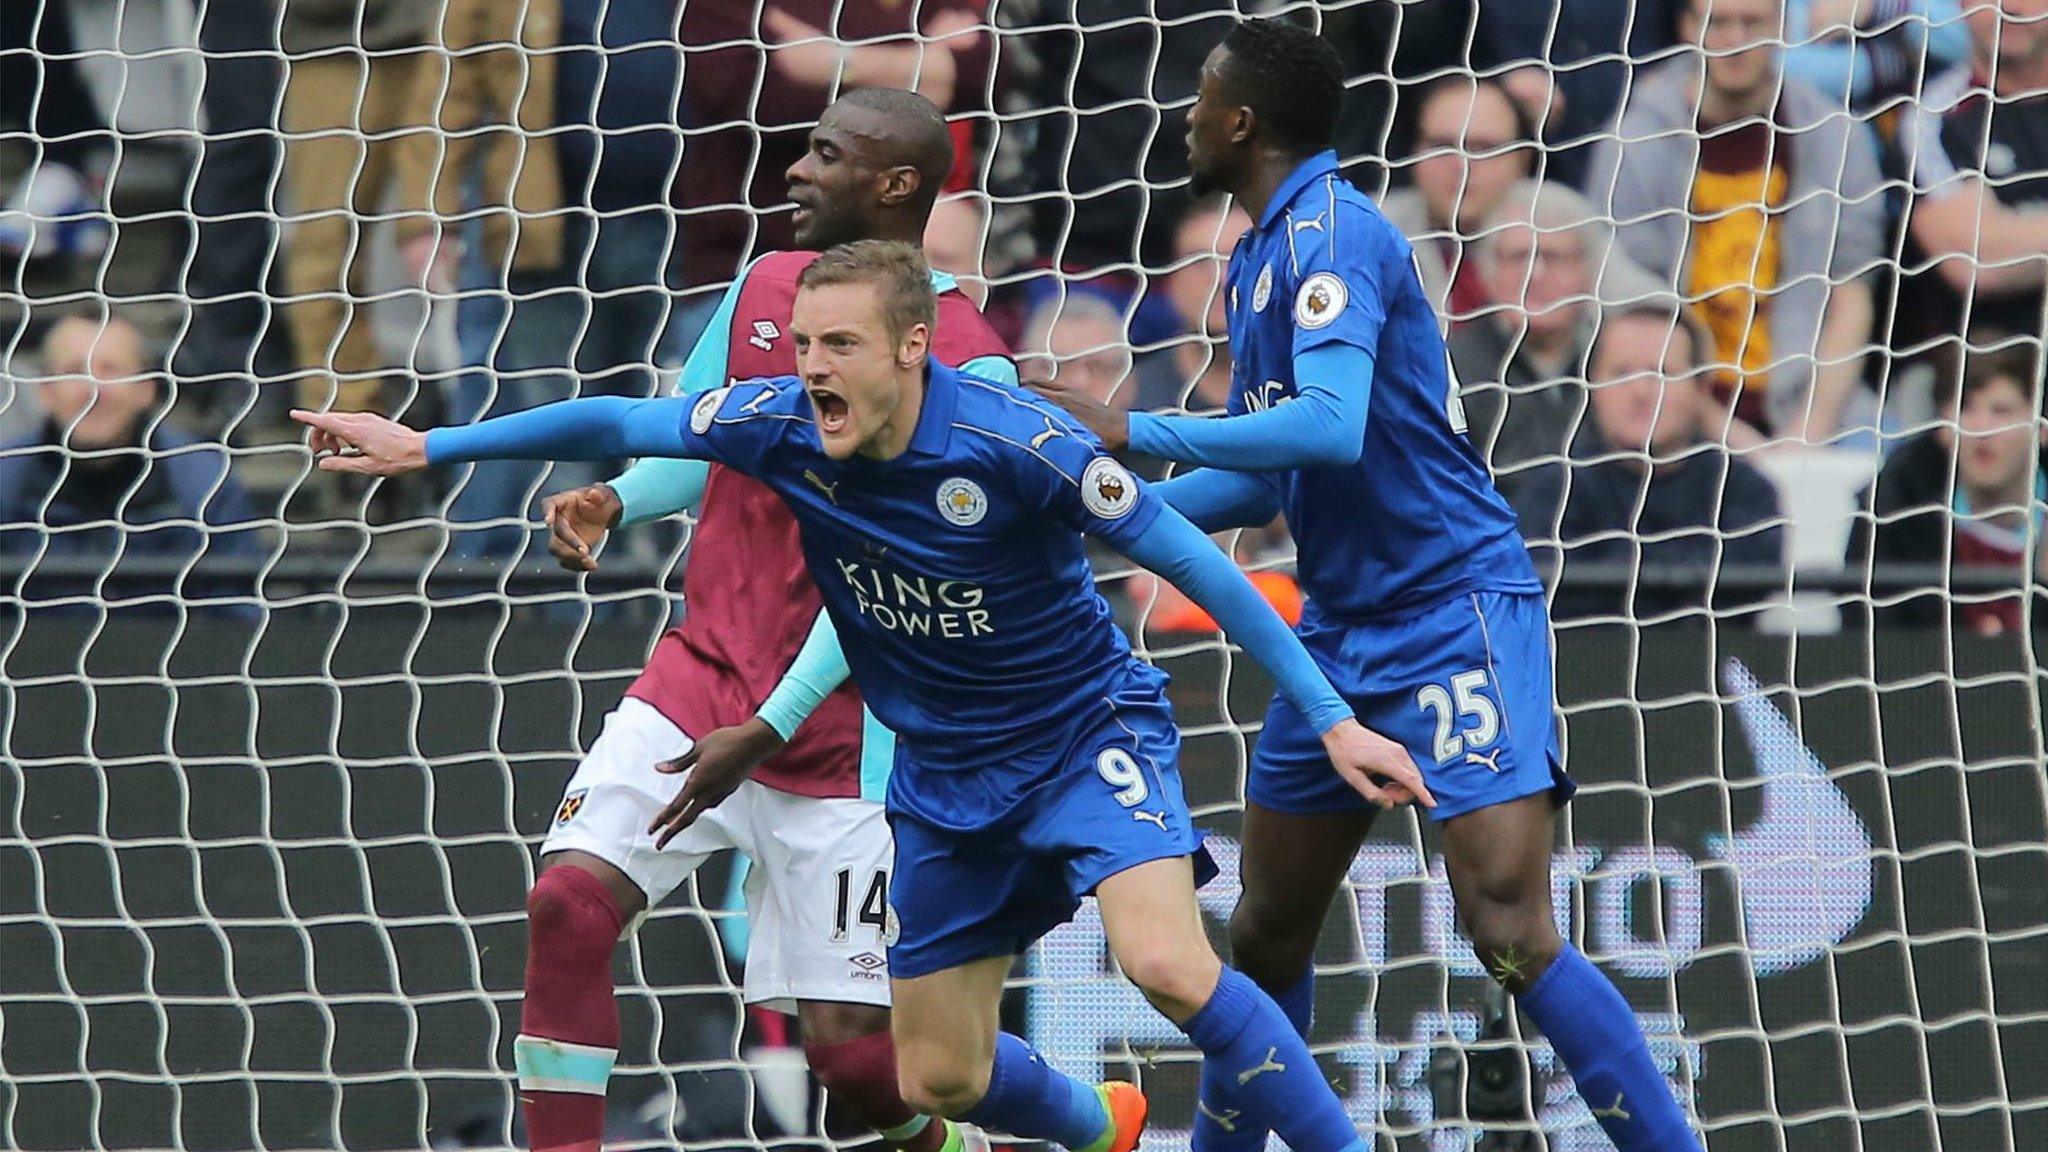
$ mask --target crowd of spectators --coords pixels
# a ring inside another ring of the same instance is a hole
[[[932,261],[987,307],[1030,377],[1055,378],[1132,409],[1223,410],[1233,383],[1222,286],[1224,260],[1250,222],[1238,208],[1189,193],[1179,124],[1204,56],[1239,8],[1224,0],[938,0],[908,6],[797,0],[676,6],[666,0],[219,0],[200,7],[202,142],[175,196],[189,230],[134,301],[100,290],[129,252],[107,187],[123,138],[85,80],[66,3],[31,0],[0,15],[0,255],[24,305],[5,359],[0,542],[8,552],[87,548],[120,530],[133,546],[261,553],[299,521],[373,494],[292,500],[299,472],[275,467],[289,403],[383,408],[411,418],[461,420],[593,392],[650,395],[693,344],[723,286],[755,255],[790,243],[783,174],[834,93],[870,84],[914,87],[949,112],[960,159],[926,237]],[[1323,26],[1356,75],[1341,140],[1346,168],[1413,242],[1421,282],[1439,306],[1470,431],[1546,568],[1696,571],[1698,588],[1558,593],[1560,612],[1659,614],[1721,604],[1717,580],[1766,592],[1800,525],[1759,462],[1778,453],[1861,453],[1873,481],[1844,562],[2034,570],[2041,537],[2042,342],[2048,263],[2048,0],[1428,0],[1333,10]],[[592,472],[506,464],[379,496],[373,515],[441,528],[455,556],[501,562],[529,554],[535,500]],[[1289,547],[1278,527],[1231,543],[1248,565],[1278,573]],[[1978,630],[2017,626],[2010,594],[1962,610]]]

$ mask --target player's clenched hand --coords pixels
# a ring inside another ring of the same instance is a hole
[[[622,500],[610,485],[601,483],[569,490],[547,497],[543,502],[544,518],[549,531],[549,551],[564,569],[584,572],[595,571],[598,566],[593,550],[622,514]]]
[[[1408,752],[1402,745],[1366,728],[1354,719],[1347,719],[1323,734],[1322,739],[1331,761],[1339,774],[1366,799],[1379,807],[1390,809],[1412,801],[1434,808],[1436,802]]]
[[[308,441],[321,470],[379,476],[391,476],[427,467],[426,435],[379,415],[367,413],[316,412],[294,408],[291,418],[313,429]]]
[[[785,741],[766,722],[754,717],[744,723],[710,732],[681,757],[656,765],[662,773],[690,773],[678,793],[649,825],[648,832],[657,835],[656,848],[661,848],[704,813],[728,798],[747,778],[751,771],[781,748]]]
[[[1077,419],[1100,439],[1109,451],[1121,451],[1129,445],[1129,415],[1085,392],[1063,386],[1052,380],[1032,380],[1023,382],[1028,387],[1056,403]]]

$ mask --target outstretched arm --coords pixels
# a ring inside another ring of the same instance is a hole
[[[1170,507],[1179,512],[1204,532],[1214,532],[1234,528],[1262,526],[1272,521],[1280,512],[1279,494],[1269,476],[1211,468],[1187,473],[1153,485],[1153,489]]]
[[[1081,393],[1065,390],[1048,381],[1031,385],[1067,409],[1114,451],[1126,448],[1161,459],[1238,471],[1271,471],[1345,465],[1356,461],[1362,452],[1374,365],[1371,354],[1355,343],[1329,342],[1310,348],[1295,358],[1297,397],[1260,411],[1220,418],[1127,414]]]
[[[1163,459],[1242,471],[1266,471],[1346,465],[1356,462],[1362,451],[1374,364],[1369,352],[1350,344],[1330,343],[1311,348],[1295,359],[1297,397],[1264,410],[1220,418],[1135,414],[1130,417],[1129,443],[1133,451]]]
[[[1127,556],[1175,584],[1206,611],[1276,679],[1279,690],[1321,736],[1335,769],[1369,800],[1388,808],[1412,799],[1433,807],[1435,803],[1408,753],[1400,745],[1363,728],[1295,636],[1227,555],[1184,517],[1167,508],[1124,548]]]
[[[550,404],[469,425],[443,427],[422,433],[375,414],[292,411],[293,419],[312,428],[311,446],[322,470],[386,476],[454,463],[494,459],[598,460],[632,456],[696,456],[681,434],[696,398],[682,397],[642,400],[613,397],[591,397]]]

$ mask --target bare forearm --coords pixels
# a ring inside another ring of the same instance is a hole
[[[1806,439],[1821,440],[1839,429],[1846,404],[1860,383],[1873,320],[1872,296],[1868,284],[1857,280],[1833,288],[1816,350],[1818,358],[1806,427]]]
[[[1975,183],[1939,198],[1923,200],[1914,207],[1912,231],[1919,244],[1939,265],[1944,280],[1960,291],[2006,292],[2038,288],[2044,280],[2044,261],[2048,261],[2048,211],[2014,209],[1998,201],[1988,186]]]
[[[952,103],[958,79],[958,64],[952,51],[947,46],[936,44],[877,44],[855,47],[846,57],[842,77],[843,88],[882,87],[911,88],[943,109]]]

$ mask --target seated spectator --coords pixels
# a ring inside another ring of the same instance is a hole
[[[1717,366],[1715,387],[1736,403],[1739,416],[1777,436],[1821,442],[1845,428],[1874,426],[1875,396],[1859,385],[1873,322],[1872,274],[1884,255],[1885,223],[1875,140],[1869,129],[1803,81],[1785,75],[1782,62],[1783,0],[1691,0],[1681,19],[1683,39],[1703,49],[1638,71],[1617,136],[1600,141],[1591,166],[1587,197],[1617,223],[1620,244],[1637,262],[1699,308],[1714,340],[1704,359]]]
[[[1999,570],[2012,574],[2017,583],[2030,568],[2038,585],[2048,571],[2048,551],[2040,550],[2048,482],[2040,465],[2048,427],[2039,417],[2041,371],[2032,346],[2011,345],[1965,355],[1962,371],[1941,374],[1939,409],[1950,420],[1917,435],[1892,454],[1863,500],[1871,515],[1852,532],[1848,556],[1852,568],[1870,562],[1880,571],[1887,564],[1952,565],[1959,570]],[[2022,598],[1932,588],[1879,610],[1889,623],[1938,624],[1951,606],[1957,622],[1983,636],[2018,631],[2022,620]],[[1897,595],[1881,588],[1875,594],[1880,603]]]
[[[1910,239],[1936,274],[1934,333],[1961,331],[1966,305],[1969,324],[2038,337],[2043,331],[2044,284],[2048,284],[2048,1],[2008,0],[2003,6],[1987,3],[1971,6],[1967,19],[1972,51],[1968,62],[1926,82],[1922,98],[1909,109],[1898,139],[1915,193],[1908,220]]]
[[[1247,213],[1220,197],[1197,202],[1176,226],[1172,265],[1163,279],[1165,292],[1183,332],[1166,347],[1147,351],[1137,357],[1137,409],[1151,411],[1171,409],[1202,413],[1224,410],[1230,400],[1232,364],[1223,289],[1227,257],[1251,223]]]
[[[0,447],[0,553],[29,557],[75,557],[110,561],[130,557],[188,561],[202,556],[249,555],[262,551],[255,530],[221,531],[255,519],[247,494],[233,477],[228,455],[169,424],[162,417],[165,399],[136,327],[121,317],[67,316],[49,327],[41,347],[43,374],[37,393],[44,417],[37,431]],[[91,590],[89,575],[76,591]]]
[[[1923,76],[1934,75],[1967,58],[1970,40],[1961,20],[1959,0],[1787,0],[1785,70],[1814,87],[1833,104],[1861,109],[1877,108],[1901,96],[1917,97]]]
[[[1108,303],[1091,295],[1075,295],[1063,301],[1048,301],[1033,312],[1027,324],[1025,339],[1020,345],[1020,374],[1026,379],[1058,381],[1065,387],[1079,390],[1096,399],[1128,409],[1136,390],[1124,386],[1130,374],[1131,356],[1125,337],[1123,316]]]
[[[980,308],[986,305],[989,290],[985,259],[987,244],[987,211],[984,197],[974,192],[942,196],[934,205],[926,226],[924,241],[926,259],[933,270],[952,274],[956,279],[959,290]]]
[[[1382,205],[1386,215],[1415,245],[1423,285],[1436,309],[1461,322],[1487,305],[1487,294],[1475,262],[1467,258],[1466,249],[1511,186],[1535,173],[1536,127],[1526,111],[1499,81],[1491,77],[1448,76],[1428,84],[1417,99],[1415,148],[1405,163],[1412,166],[1414,187],[1387,194]]]
[[[1548,180],[1576,183],[1582,178],[1592,140],[1613,131],[1615,119],[1636,68],[1677,43],[1677,12],[1684,0],[1547,0],[1543,2],[1472,4],[1471,69],[1496,75],[1542,128],[1547,148],[1542,175]],[[1463,37],[1463,16],[1450,37]]]
[[[1597,326],[1600,301],[1627,302],[1657,293],[1656,281],[1613,247],[1612,229],[1581,196],[1566,187],[1528,180],[1511,187],[1484,225],[1474,253],[1492,307],[1453,330],[1448,342],[1473,442],[1488,462],[1503,491],[1526,475],[1528,465],[1565,454],[1585,412],[1585,358]]]
[[[1715,443],[1701,353],[1709,338],[1697,320],[1679,304],[1644,301],[1618,307],[1603,315],[1589,358],[1590,416],[1571,444],[1571,462],[1543,466],[1509,494],[1536,558],[1554,564],[1561,580],[1552,606],[1557,617],[1626,613],[1641,618],[1707,602],[1720,564],[1777,565],[1784,557],[1776,490],[1760,472]],[[1582,566],[1612,567],[1632,578],[1621,588],[1573,588],[1573,569]],[[1634,575],[1646,569],[1699,572],[1697,588],[1635,587]],[[1714,607],[1725,607],[1726,596],[1715,596]]]

